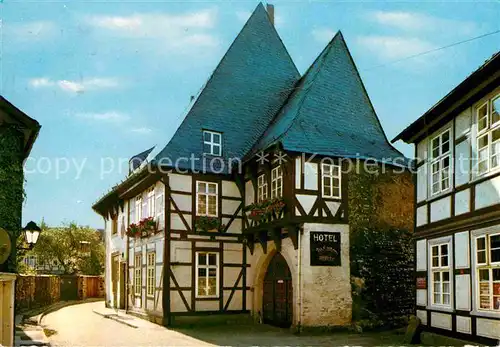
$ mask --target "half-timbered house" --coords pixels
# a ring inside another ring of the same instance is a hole
[[[179,317],[218,314],[252,313],[257,320],[283,326],[326,326],[350,324],[352,307],[349,249],[349,203],[347,158],[400,169],[407,181],[391,191],[398,195],[405,194],[411,186],[411,177],[405,169],[406,161],[389,143],[371,104],[342,35],[338,33],[321,53],[304,75],[300,75],[274,27],[271,13],[260,3],[248,20],[191,106],[184,120],[164,149],[140,154],[139,162],[125,181],[116,186],[93,206],[106,220],[108,304],[126,309],[167,325]],[[403,210],[413,202],[403,199],[394,207]],[[147,217],[158,222],[151,228]]]
[[[416,295],[417,315],[429,329],[435,329],[466,338],[479,338],[500,339],[500,163],[498,159],[500,144],[500,52],[496,54],[468,77],[429,110],[394,139],[416,144],[415,155],[418,159],[416,195],[416,256],[417,291]]]

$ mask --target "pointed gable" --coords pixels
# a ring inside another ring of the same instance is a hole
[[[276,143],[280,142],[285,150],[318,154],[330,156],[370,158],[391,162],[388,158],[403,158],[402,154],[389,144],[375,112],[341,33],[339,31],[332,40],[316,59],[302,78],[297,84],[294,91],[268,129],[254,147],[252,153],[263,150]]]
[[[155,159],[161,165],[175,163],[178,158],[189,158],[193,153],[196,158],[203,158],[203,146],[202,131],[207,130],[222,133],[222,159],[243,157],[264,132],[276,113],[287,98],[293,86],[300,76],[282,41],[270,21],[267,13],[262,4],[259,4],[220,62],[171,140]],[[184,169],[191,169],[191,164],[184,160],[177,163]],[[200,170],[200,161],[196,161],[194,169]]]

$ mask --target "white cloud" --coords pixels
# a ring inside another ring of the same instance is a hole
[[[328,42],[333,38],[336,33],[336,32],[329,28],[319,28],[312,30],[311,35],[312,33],[312,35],[316,41],[324,43]]]
[[[130,118],[129,116],[123,113],[116,111],[107,111],[109,112],[95,113],[78,113],[77,112],[76,117],[89,120],[102,122],[106,122],[119,123],[129,120]]]
[[[382,60],[394,60],[403,58],[420,53],[434,49],[436,46],[428,41],[417,38],[411,38],[395,36],[363,36],[358,38],[358,43],[368,49],[371,53],[377,55]]]
[[[48,78],[42,77],[44,78],[35,78],[30,80],[29,83],[33,88],[41,88],[54,87],[56,86],[62,90],[69,92],[77,93],[81,93],[92,90],[109,89],[116,88],[120,86],[120,81],[115,78],[95,78],[83,79],[79,81],[63,80],[52,80]]]
[[[130,130],[131,132],[139,134],[150,134],[153,130],[151,128],[145,127],[140,127],[138,128],[134,128]]]
[[[200,10],[200,11],[183,14],[153,13],[139,13],[127,16],[94,16],[86,18],[86,23],[97,30],[99,34],[105,33],[116,37],[132,39],[140,39],[144,41],[153,41],[159,47],[180,49],[182,52],[196,48],[206,48],[217,47],[219,44],[219,40],[211,31],[215,27],[217,16],[217,11],[213,9]]]
[[[472,22],[447,19],[416,12],[394,11],[372,11],[367,14],[368,18],[373,21],[383,25],[393,27],[404,31],[435,32],[442,34],[451,30],[454,34],[458,33],[463,34],[472,34],[477,28],[476,24]]]

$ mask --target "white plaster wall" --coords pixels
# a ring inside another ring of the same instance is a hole
[[[416,265],[416,270],[419,271],[426,271],[427,269],[427,243],[426,239],[421,239],[423,240],[418,240],[416,243],[416,258],[417,256]]]
[[[234,200],[222,199],[222,213],[224,214],[233,215],[236,211],[239,206],[240,206],[241,202],[239,201]],[[237,214],[240,215],[241,215],[241,211]]]
[[[191,245],[192,245],[190,241],[171,241],[170,247],[171,251],[171,262],[191,262]]]
[[[469,240],[469,231],[461,232],[455,234],[455,267],[458,269],[463,269],[470,267],[469,245],[470,247]]]
[[[500,331],[499,327],[500,325],[500,321],[496,320],[477,318],[476,323],[476,332],[478,336],[482,336],[495,339],[500,339]]]
[[[430,204],[431,211],[430,212],[430,222],[434,222],[448,218],[450,218],[451,214],[451,197],[449,196],[435,201]]]
[[[428,216],[427,212],[428,210],[428,206],[427,204],[417,208],[416,213],[416,227],[424,225],[428,223]]]
[[[177,281],[180,287],[191,287],[191,282],[192,270],[191,266],[183,265],[177,265],[173,264],[175,265],[171,265],[171,270]],[[174,286],[173,281],[171,284],[172,288]]]
[[[416,312],[416,316],[422,321],[420,322],[424,325],[427,325],[427,311],[423,310],[417,310]]]
[[[427,176],[428,172],[427,168],[427,164],[425,164],[420,166],[417,170],[417,202],[419,202],[423,201],[427,199],[427,193],[428,189],[427,182]]]
[[[254,203],[254,194],[255,194],[253,185],[251,181],[247,181],[246,183],[245,181],[245,206],[247,206],[253,203]]]
[[[455,194],[455,215],[458,215],[470,212],[470,189],[466,189],[464,190],[459,192]]]
[[[304,226],[304,231],[302,239],[302,250],[303,254],[302,261],[302,303],[303,307],[302,316],[302,325],[307,326],[341,326],[351,324],[352,305],[350,275],[349,244],[349,226],[341,224],[334,225],[326,224],[306,223]],[[314,231],[329,232],[336,232],[340,233],[341,241],[341,266],[310,266],[310,232]]]
[[[317,198],[316,196],[312,195],[307,195],[297,194],[296,197],[298,201],[305,211],[308,215]]]
[[[173,312],[187,312],[187,308],[183,302],[181,297],[178,291],[172,291],[174,290],[170,291],[171,295],[170,300],[171,300],[170,305],[172,313]],[[187,302],[189,307],[191,304],[191,291],[182,291]]]
[[[235,182],[229,181],[224,181],[226,180],[222,181],[222,195],[224,196],[241,198],[241,195],[239,190]]]
[[[431,326],[434,327],[449,330],[453,329],[452,328],[452,315],[448,314],[433,312],[431,314]]]
[[[219,311],[219,299],[212,301],[196,301],[196,311]]]
[[[471,334],[471,319],[470,317],[456,316],[456,326],[457,332],[465,333],[467,334]]]
[[[459,275],[455,276],[455,291],[456,299],[455,306],[457,310],[461,310],[470,311],[471,309],[470,304],[471,298],[470,279],[470,275]]]
[[[188,175],[183,175],[174,173],[170,173],[169,176],[169,181],[170,189],[175,190],[187,192],[191,193],[192,191],[192,176]]]
[[[242,233],[242,219],[238,218],[235,218],[232,222],[227,231],[229,233]],[[226,225],[228,225],[230,218],[222,218],[222,223]]]
[[[500,176],[499,176],[492,179],[488,180],[476,185],[475,200],[475,208],[478,209],[500,203]]]
[[[333,216],[335,216],[339,208],[341,203],[340,202],[332,201],[326,201],[326,204]]]
[[[429,139],[425,138],[417,144],[417,159],[425,161],[429,160],[428,159],[428,140]]]
[[[318,190],[318,164],[309,162],[304,163],[304,187],[305,189],[314,190]]]
[[[242,291],[238,290],[234,292],[234,293],[229,304],[228,309],[230,311],[237,311],[242,310]],[[228,301],[231,294],[231,290],[225,290],[224,293],[224,307],[226,306]],[[240,284],[241,286],[241,281]]]
[[[301,187],[301,182],[302,168],[302,164],[301,157],[297,157],[296,159],[295,157],[295,188],[300,189]]]
[[[178,213],[173,213],[170,215],[171,221],[171,229],[178,230],[187,230],[187,229],[184,223]],[[189,227],[192,228],[192,221],[191,214],[184,213],[183,215]]]
[[[177,206],[178,209],[182,211],[192,212],[192,197],[191,195],[187,195],[172,193],[171,196],[173,200]],[[171,206],[173,210],[173,203]]]
[[[417,305],[424,306],[428,305],[427,304],[427,290],[425,289],[417,289],[416,299]]]
[[[459,186],[468,183],[470,180],[470,166],[471,162],[470,157],[470,139],[468,138],[457,145],[455,147],[455,186]]]
[[[469,133],[471,129],[471,108],[469,108],[465,110],[455,118],[455,138],[457,139],[464,135],[465,135]]]

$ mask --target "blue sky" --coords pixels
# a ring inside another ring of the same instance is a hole
[[[65,1],[5,1],[1,4],[2,36],[1,94],[42,124],[42,130],[27,164],[26,184],[27,200],[24,207],[24,221],[45,219],[50,226],[71,221],[102,228],[102,219],[91,210],[92,203],[126,176],[125,164],[107,174],[101,174],[102,158],[127,158],[154,145],[164,146],[182,120],[191,96],[198,93],[258,2],[178,2],[156,1],[101,2]],[[304,72],[338,29],[342,31],[387,135],[390,139],[424,112],[500,48],[500,34],[494,35],[416,58],[380,66],[408,56],[500,29],[500,2],[421,2],[275,2],[276,26],[300,72]],[[397,144],[397,148],[410,157],[413,152],[409,145]],[[59,158],[67,158],[70,164],[67,173],[64,160]]]

